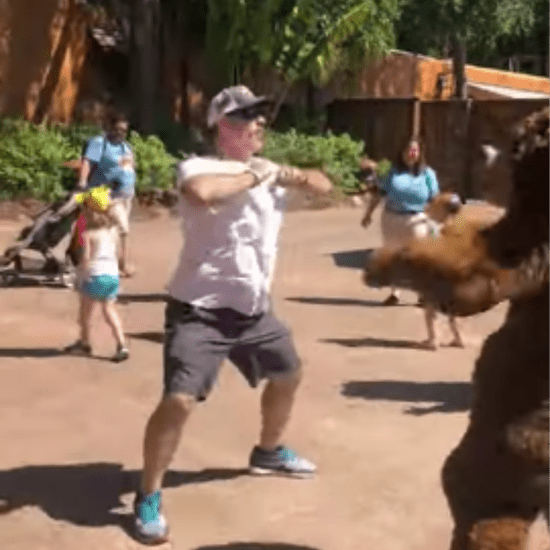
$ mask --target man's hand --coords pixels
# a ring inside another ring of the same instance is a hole
[[[258,157],[253,157],[247,162],[248,170],[256,176],[258,183],[260,182],[269,180],[269,178],[273,176],[273,163],[269,162],[262,158]]]
[[[280,169],[278,182],[280,186],[289,187],[294,187],[323,194],[330,192],[333,188],[332,183],[322,171],[311,169],[300,169],[293,167],[283,165]]]
[[[285,165],[281,165],[279,173],[278,184],[284,187],[304,187],[307,183],[307,175],[301,170],[297,168]]]

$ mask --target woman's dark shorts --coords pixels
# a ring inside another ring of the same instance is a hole
[[[250,317],[230,309],[203,309],[170,299],[166,307],[164,354],[164,390],[166,394],[181,393],[195,397],[199,400],[205,400],[216,380],[222,361],[227,358],[236,366],[252,387],[256,387],[262,378],[288,377],[300,369],[300,362],[289,330],[270,312]]]

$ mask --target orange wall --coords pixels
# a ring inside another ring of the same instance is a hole
[[[4,8],[0,13],[0,108],[3,115],[20,116],[40,122],[45,118],[68,123],[73,113],[78,93],[80,77],[86,56],[87,46],[84,15],[77,8],[74,0],[9,0],[1,4]]]
[[[364,68],[355,73],[336,73],[327,86],[327,91],[331,98],[368,97],[378,98],[399,97],[412,97],[415,92],[416,83],[417,61],[414,55],[401,54],[396,52],[379,59],[370,60],[365,64]]]
[[[364,69],[353,75],[336,74],[327,87],[332,98],[365,97],[381,98],[396,97],[414,97],[426,101],[437,99],[448,99],[453,95],[454,87],[452,72],[452,63],[450,59],[438,59],[396,51],[380,60],[367,63]],[[550,94],[550,82],[548,78],[506,71],[466,65],[466,76],[468,81]],[[437,85],[439,76],[446,76],[442,92],[440,95]],[[355,88],[349,85],[350,81],[355,81]]]
[[[466,65],[466,76],[469,81],[486,84],[506,87],[535,92],[550,94],[550,82],[548,78],[501,70],[478,67],[471,65]]]
[[[452,64],[447,60],[442,60],[426,58],[420,58],[418,63],[417,72],[417,79],[415,92],[415,96],[421,100],[442,99],[447,99],[452,96],[453,91]],[[438,80],[441,76],[445,77],[445,84],[440,95],[437,86]]]
[[[378,60],[369,61],[361,71],[354,75],[345,75],[337,74],[328,85],[328,89],[333,98],[359,97],[386,98],[404,97],[416,97],[422,100],[439,99],[446,99],[452,95],[452,87],[451,66],[449,60],[439,60],[409,53],[396,51]],[[439,75],[450,75],[441,96],[437,92],[437,82]],[[349,85],[350,81],[355,81],[355,85]]]

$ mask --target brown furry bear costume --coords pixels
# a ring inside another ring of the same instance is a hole
[[[420,240],[398,249],[376,251],[365,267],[365,282],[373,286],[385,285],[390,282],[425,293],[441,310],[460,315],[470,315],[487,309],[506,298],[511,301],[504,325],[487,338],[476,363],[473,378],[474,397],[468,429],[460,442],[446,460],[442,475],[443,486],[455,523],[451,550],[525,550],[527,543],[529,528],[538,514],[543,512],[548,522],[549,494],[549,287],[548,252],[549,232],[549,110],[545,109],[526,118],[517,130],[511,157],[514,176],[514,187],[508,211],[499,221],[487,224],[462,221],[458,212],[456,222],[435,241]]]

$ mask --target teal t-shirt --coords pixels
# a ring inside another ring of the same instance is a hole
[[[83,157],[95,165],[89,182],[87,187],[95,187],[106,183],[113,188],[113,196],[133,196],[135,191],[135,184],[136,176],[135,171],[132,166],[133,154],[130,145],[126,142],[114,143],[110,141],[104,136],[97,136],[88,141]]]
[[[430,199],[439,192],[439,185],[435,173],[432,168],[427,167],[417,176],[407,171],[402,171],[392,168],[385,179],[381,182],[380,189],[385,192],[386,197],[386,208],[395,212],[422,212]]]

